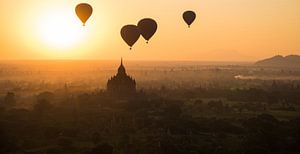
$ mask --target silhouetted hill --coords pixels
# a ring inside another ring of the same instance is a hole
[[[276,56],[274,56],[274,57],[262,60],[259,61],[255,63],[255,65],[268,66],[279,66],[296,67],[300,67],[300,56],[296,55],[291,55],[284,57],[280,55]]]

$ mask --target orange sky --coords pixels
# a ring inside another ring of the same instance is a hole
[[[253,61],[278,54],[300,54],[300,0],[294,0],[150,0],[51,0],[0,0],[0,19],[1,23],[0,36],[0,52],[2,60],[11,59],[118,59],[122,57],[132,60],[190,60],[213,61]],[[159,27],[157,32],[148,45],[141,37],[131,52],[120,36],[120,28],[126,24],[135,24],[144,17],[150,17],[157,20]],[[94,12],[86,27],[82,27],[74,12],[75,5],[81,2],[88,2],[93,6]],[[186,10],[193,10],[199,15],[196,21],[189,30],[182,19],[182,13]]]

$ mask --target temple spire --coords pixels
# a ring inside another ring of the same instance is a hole
[[[121,75],[126,75],[126,71],[124,66],[123,63],[123,58],[121,58],[121,63],[118,70],[118,74]]]

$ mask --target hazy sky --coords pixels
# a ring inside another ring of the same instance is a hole
[[[0,49],[1,59],[118,59],[122,57],[133,60],[190,60],[213,61],[251,61],[279,54],[300,54],[300,0],[150,0],[50,0],[0,0]],[[120,30],[123,25],[130,24],[135,24],[144,17],[150,17],[158,21],[159,29],[148,45],[141,37],[131,52],[120,36]],[[81,2],[91,3],[95,11],[85,27],[82,26],[74,11],[75,5]],[[198,16],[196,21],[189,30],[182,18],[182,13],[186,10],[194,10]]]

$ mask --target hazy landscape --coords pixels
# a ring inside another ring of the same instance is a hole
[[[138,89],[156,89],[164,86],[171,89],[184,88],[206,87],[210,84],[215,84],[223,88],[248,88],[252,86],[257,86],[257,82],[272,82],[275,80],[298,81],[300,76],[300,69],[296,67],[262,66],[249,62],[215,62],[171,61],[167,62],[159,61],[126,61],[126,66],[129,74],[137,80],[138,84]],[[1,95],[5,95],[7,91],[11,91],[28,93],[32,92],[35,93],[49,90],[52,91],[63,88],[67,84],[70,90],[78,90],[81,92],[106,89],[107,80],[117,71],[119,61],[5,61],[0,63],[0,75],[1,73],[0,83],[6,88],[1,88]]]
[[[136,80],[138,93],[132,97],[121,98],[110,96],[106,91],[107,80],[116,73],[120,62],[116,61],[5,61],[0,63],[0,78],[1,96],[0,102],[1,128],[0,135],[2,140],[1,149],[4,153],[122,153],[254,153],[299,153],[300,83],[300,68],[259,66],[249,62],[241,63],[191,62],[125,61],[124,64],[128,74]]]

